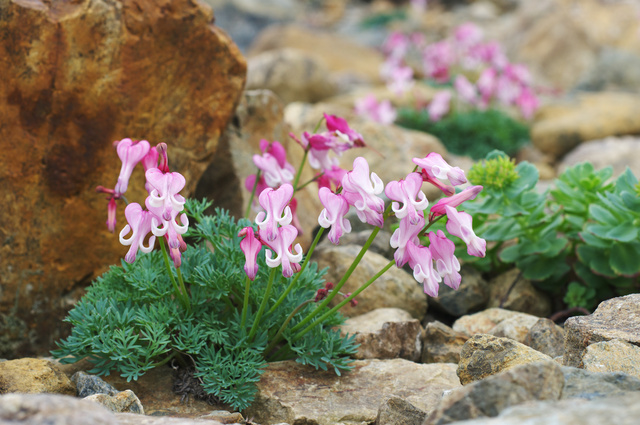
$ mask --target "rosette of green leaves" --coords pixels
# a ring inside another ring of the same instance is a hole
[[[259,273],[251,284],[246,323],[242,326],[241,312],[245,290],[244,255],[240,249],[239,231],[252,223],[243,219],[237,222],[224,211],[218,209],[213,216],[203,215],[208,203],[188,201],[186,208],[193,222],[187,237],[192,241],[184,254],[180,269],[189,293],[192,312],[186,312],[176,297],[160,251],[140,255],[134,263],[111,268],[89,287],[86,294],[64,320],[74,326],[70,336],[58,343],[59,348],[51,353],[65,364],[88,358],[95,366],[89,372],[107,376],[113,370],[129,380],[136,380],[147,371],[172,361],[194,369],[204,389],[235,409],[244,409],[252,402],[260,376],[267,362],[265,349],[292,311],[303,305],[290,320],[290,326],[297,324],[315,305],[313,301],[316,291],[324,286],[323,271],[318,271],[316,263],[311,263],[299,278],[294,288],[280,305],[260,320],[255,337],[249,339],[249,331],[264,296],[270,270],[264,262],[264,252],[258,256]],[[344,337],[334,328],[343,323],[344,318],[336,312],[294,344],[289,342],[290,332],[283,332],[284,340],[275,349],[278,359],[290,359],[322,369],[331,368],[337,372],[350,369],[350,356],[358,349],[352,337]],[[278,273],[274,282],[267,310],[272,307],[291,281]]]

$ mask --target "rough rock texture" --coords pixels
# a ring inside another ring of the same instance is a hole
[[[463,346],[457,371],[460,382],[464,385],[512,368],[518,365],[536,362],[554,362],[551,358],[511,339],[480,334],[472,337]]]
[[[76,395],[76,388],[65,374],[52,362],[42,359],[24,358],[22,359],[12,360],[0,362],[0,394],[17,392],[22,393],[55,393],[69,395]]]
[[[640,391],[640,379],[634,377],[620,372],[593,372],[578,368],[567,366],[562,366],[562,370],[565,378],[565,382],[562,394],[562,398],[578,398],[591,399],[623,394],[630,391]]]
[[[531,281],[521,276],[519,269],[512,269],[492,279],[488,284],[490,289],[487,307],[491,308],[498,307],[504,308],[509,310],[521,312],[540,317],[547,317],[551,312],[551,303],[547,295],[533,286]],[[512,285],[515,280],[516,283],[507,296],[507,292]]]
[[[529,333],[531,328],[538,322],[538,317],[529,315],[519,315],[502,321],[489,331],[488,333],[495,336],[509,338],[521,343],[525,342],[526,337]]]
[[[429,304],[438,310],[443,311],[456,317],[462,316],[471,312],[477,311],[484,307],[489,298],[489,287],[487,283],[476,269],[467,266],[463,266],[460,272],[462,279],[459,289],[455,290],[445,285],[441,285],[439,290],[438,297],[434,298],[429,298]]]
[[[246,62],[230,39],[212,24],[213,12],[197,0],[139,0],[15,1],[1,0],[0,5],[0,73],[0,140],[8,141],[0,153],[0,177],[3,187],[0,267],[3,271],[0,326],[0,335],[10,335],[0,340],[0,357],[42,352],[61,336],[62,317],[90,281],[126,252],[105,226],[106,201],[94,191],[96,185],[114,186],[121,165],[111,142],[127,137],[168,143],[171,169],[184,173],[187,183],[183,196],[191,194],[217,148],[219,136],[232,115],[245,80]],[[127,196],[130,201],[144,201],[141,171],[135,172]],[[125,220],[122,205],[118,215],[119,229]]]
[[[623,137],[608,137],[604,139],[587,141],[579,145],[565,156],[558,167],[560,173],[572,166],[582,162],[590,162],[596,170],[609,166],[613,166],[613,176],[615,177],[621,174],[628,166],[636,176],[640,175],[640,138],[632,136],[627,136]]]
[[[40,425],[74,425],[79,424],[106,425],[116,425],[120,423],[111,412],[104,407],[91,402],[67,396],[48,394],[7,394],[0,396],[0,424],[7,425],[19,424]]]
[[[536,350],[553,358],[563,355],[564,349],[564,329],[557,325],[549,319],[544,318],[540,318],[530,329],[523,342],[526,345]]]
[[[249,51],[250,57],[262,52],[286,47],[300,49],[310,53],[325,63],[332,72],[345,73],[362,80],[371,82],[380,81],[379,69],[384,60],[382,53],[372,48],[357,44],[337,35],[328,33],[310,31],[294,25],[287,26],[273,26],[267,29],[257,38]]]
[[[541,107],[531,128],[531,139],[534,145],[543,152],[559,158],[584,141],[601,139],[608,136],[636,134],[640,132],[640,119],[635,112],[640,108],[640,99],[637,95],[609,92],[580,94],[575,99]]]
[[[369,360],[355,361],[353,370],[339,377],[332,371],[323,372],[289,361],[268,364],[258,386],[259,392],[253,405],[244,412],[247,417],[253,417],[256,423],[269,423],[286,422],[290,424],[299,423],[326,425],[340,423],[350,425],[373,422],[377,415],[379,406],[393,394],[427,413],[434,409],[441,397],[442,391],[459,387],[454,364],[441,364],[423,365],[400,359],[394,360]]]
[[[601,303],[593,314],[586,316],[577,316],[569,319],[564,323],[565,339],[563,363],[568,366],[580,367],[584,349],[591,344],[614,339],[618,339],[640,346],[640,294],[632,294],[622,297],[614,298]]]
[[[400,397],[393,396],[381,403],[376,420],[376,425],[422,425],[426,417],[426,413]]]
[[[144,409],[140,401],[133,391],[129,390],[125,390],[114,395],[104,394],[93,394],[83,399],[101,404],[106,407],[111,411],[117,413],[132,413],[144,415]]]
[[[146,416],[130,413],[118,413],[114,415],[117,419],[119,425],[223,425],[224,423],[216,420],[206,419],[199,419],[164,417]]]
[[[286,104],[294,101],[309,102],[313,103],[335,95],[338,87],[331,77],[329,70],[323,62],[316,57],[308,50],[286,48],[263,52],[252,57],[248,60],[247,89],[267,89],[272,91]]]
[[[471,420],[467,421],[456,422],[455,425],[582,425],[601,425],[605,424],[626,425],[636,425],[640,416],[640,393],[632,393],[627,395],[603,398],[590,401],[562,400],[554,402],[546,401],[509,408],[496,418]]]
[[[342,334],[355,334],[355,342],[360,345],[354,359],[386,359],[401,358],[416,361],[420,358],[422,345],[421,338],[423,329],[418,320],[412,318],[411,314],[399,308],[380,308],[361,315],[347,319],[341,329]]]
[[[594,372],[621,372],[640,379],[640,347],[621,340],[612,340],[591,344],[585,350],[582,359],[582,367],[586,370]]]
[[[340,310],[347,318],[363,314],[379,308],[392,307],[403,309],[410,313],[413,318],[422,320],[427,310],[427,300],[420,285],[414,280],[413,276],[403,270],[392,267],[365,290],[356,297],[359,304],[355,307],[346,306]],[[330,266],[325,278],[326,281],[337,283],[348,269],[362,247],[354,245],[332,246],[314,252],[314,258],[318,263],[319,269]],[[367,251],[358,265],[341,290],[345,294],[356,290],[389,263],[387,259],[373,252]],[[331,305],[337,304],[341,297],[335,297]]]
[[[83,398],[95,394],[100,394],[115,395],[119,391],[98,376],[88,374],[80,370],[71,376],[71,381],[76,385],[78,397]]]
[[[437,408],[424,423],[424,425],[442,425],[462,420],[484,417],[494,417],[507,408],[530,401],[559,399],[564,385],[564,377],[560,366],[554,362],[547,361],[520,365],[484,379],[453,390],[445,396]]]
[[[428,323],[423,332],[423,348],[421,360],[424,363],[458,363],[460,359],[460,353],[464,344],[469,337],[463,333],[457,332],[440,322],[436,321]]]
[[[488,333],[496,326],[503,321],[516,317],[522,317],[524,321],[531,316],[524,313],[516,312],[499,308],[490,308],[474,314],[464,316],[455,321],[452,327],[455,331],[463,333],[469,336],[472,336],[479,333]]]
[[[384,230],[380,230],[373,242],[369,247],[369,251],[377,253],[390,260],[393,259],[393,256],[395,249],[390,246],[391,233]],[[371,233],[371,228],[360,231],[353,230],[349,233],[344,233],[340,239],[340,245],[356,245],[363,246],[368,239]],[[324,249],[328,247],[335,246],[325,237],[318,245],[318,249]],[[351,222],[354,226],[358,220],[356,216]],[[351,219],[351,213],[348,214],[350,221]]]

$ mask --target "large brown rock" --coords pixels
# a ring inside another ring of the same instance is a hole
[[[0,394],[11,393],[15,392],[32,394],[43,393],[54,393],[68,395],[76,395],[76,388],[69,379],[53,362],[44,359],[26,358],[22,359],[12,360],[0,362]]]
[[[16,1],[0,0],[0,140],[4,141],[0,156],[0,178],[3,188],[2,197],[0,267],[3,271],[0,311],[7,312],[0,319],[0,335],[11,335],[0,344],[0,356],[39,352],[52,347],[52,341],[61,337],[61,319],[87,283],[126,253],[116,237],[106,230],[106,201],[94,192],[96,185],[114,186],[120,166],[111,142],[127,137],[168,143],[171,168],[184,174],[188,183],[182,195],[189,196],[217,148],[218,138],[233,112],[245,80],[246,62],[230,39],[213,24],[213,12],[197,0],[140,0]],[[135,202],[144,200],[141,172],[136,172],[126,196]],[[122,208],[118,215],[120,229],[124,220]]]

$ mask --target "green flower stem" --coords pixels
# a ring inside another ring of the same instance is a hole
[[[167,363],[175,357],[175,356],[179,353],[175,351],[162,360],[153,364],[152,367],[157,367],[163,365]]]
[[[177,274],[178,278],[178,281],[180,285],[181,291],[184,296],[184,298],[188,314],[189,313],[191,313],[190,297],[185,286],[180,267],[176,267]]]
[[[254,322],[252,327],[249,333],[248,338],[250,340],[252,339],[257,331],[262,315],[263,314],[270,295],[271,290],[275,277],[276,269],[275,267],[271,269],[269,277],[268,283],[261,303]]]
[[[291,281],[289,285],[273,306],[269,310],[267,314],[271,313],[283,302],[286,297],[291,291],[295,285],[297,281],[302,274],[306,268],[308,264],[312,254],[322,235],[325,229],[321,227],[317,233],[315,238],[310,247],[303,263],[301,269]]]
[[[340,281],[323,302],[319,305],[305,318],[302,321],[292,328],[292,331],[297,331],[299,330],[308,323],[323,309],[324,309],[338,293],[347,280],[351,275],[374,240],[380,229],[379,227],[375,227],[368,239]]]
[[[295,342],[301,338],[312,329],[319,324],[326,320],[329,316],[337,311],[352,300],[374,282],[383,274],[390,268],[395,264],[395,260],[392,260],[368,281],[362,285],[354,292],[346,298],[341,302],[325,313],[317,319],[305,329],[294,336],[291,342]]]
[[[248,307],[248,303],[250,288],[251,279],[247,276],[245,282],[245,289],[243,305],[241,321],[241,328],[244,329],[246,323],[246,319]]]
[[[321,177],[325,174],[324,173],[323,171],[322,173],[318,174],[306,182],[302,184],[298,187],[297,186],[296,191],[298,191],[311,184],[315,182]]]
[[[252,190],[248,204],[247,208],[245,212],[245,218],[249,218],[249,215],[251,211],[251,206],[254,198],[261,172],[262,171],[258,169],[257,174],[256,172],[256,177]]]
[[[178,286],[172,271],[168,254],[166,249],[165,244],[164,238],[160,237],[160,245],[163,255],[165,266],[167,270],[169,276],[172,283],[177,297],[180,301],[186,311],[187,309],[187,305],[181,292]]]
[[[294,316],[303,308],[310,303],[315,301],[311,299],[305,301],[298,306],[291,312],[269,344],[265,349],[263,353],[268,354],[272,350],[279,341],[283,332],[286,328]]]
[[[292,184],[294,191],[292,197],[295,196],[295,192],[297,191],[297,187],[308,155],[308,151],[309,150],[305,149],[304,154],[302,160],[298,169],[294,180]]]

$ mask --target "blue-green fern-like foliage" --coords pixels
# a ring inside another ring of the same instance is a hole
[[[72,363],[87,357],[95,367],[88,372],[106,376],[115,371],[128,380],[136,380],[149,370],[174,360],[194,367],[205,391],[235,409],[244,409],[253,401],[261,375],[268,360],[291,359],[324,370],[331,368],[337,373],[350,369],[351,356],[357,349],[353,336],[343,336],[333,328],[343,323],[344,317],[336,312],[300,339],[292,343],[292,334],[287,331],[301,321],[316,304],[310,301],[324,284],[324,270],[318,271],[316,263],[310,263],[282,304],[271,313],[262,316],[255,338],[249,338],[249,331],[264,296],[270,269],[265,264],[263,251],[259,256],[259,273],[250,288],[246,325],[241,327],[241,312],[245,290],[244,255],[240,249],[238,231],[253,224],[243,218],[237,222],[225,211],[219,210],[213,216],[203,215],[209,203],[188,201],[185,207],[193,222],[186,238],[193,242],[183,254],[181,272],[190,296],[191,312],[187,313],[175,295],[160,251],[139,255],[135,263],[113,266],[93,283],[65,320],[73,326],[71,335],[58,343],[58,348],[51,353],[65,363]],[[307,303],[291,320],[281,343],[268,353],[264,350],[293,310],[307,301]],[[290,280],[277,273],[267,311],[284,291]]]

